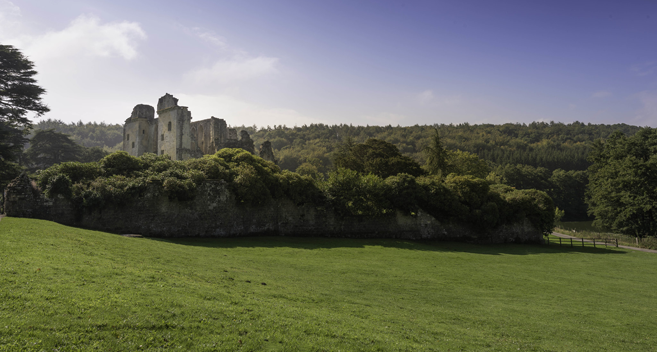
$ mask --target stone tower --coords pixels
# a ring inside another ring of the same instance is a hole
[[[124,129],[123,150],[134,156],[139,156],[148,152],[155,153],[157,146],[157,141],[153,137],[157,135],[157,124],[154,118],[154,108],[149,105],[140,104],[135,106],[130,117],[125,122]]]
[[[157,106],[158,122],[158,140],[157,155],[170,155],[173,160],[185,160],[192,157],[192,142],[190,132],[191,113],[187,107],[178,106],[178,100],[168,93],[159,99]]]

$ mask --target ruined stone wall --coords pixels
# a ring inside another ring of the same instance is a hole
[[[312,205],[297,205],[287,199],[273,200],[261,206],[239,206],[223,181],[206,181],[197,190],[197,197],[191,201],[171,201],[158,186],[151,186],[145,194],[126,205],[109,207],[89,212],[78,212],[65,198],[48,199],[41,195],[26,176],[9,186],[6,193],[6,212],[8,216],[37,218],[54,221],[68,225],[118,233],[133,233],[148,236],[178,237],[195,236],[210,236],[217,237],[255,235],[260,234],[290,236],[326,236],[333,237],[467,240],[501,242],[539,242],[543,236],[527,222],[505,226],[482,236],[461,225],[443,224],[424,212],[420,212],[415,216],[409,216],[399,213],[394,216],[381,218],[355,218],[338,216],[331,208]]]

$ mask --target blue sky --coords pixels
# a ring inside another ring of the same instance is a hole
[[[156,104],[159,97],[168,92],[179,98],[179,104],[189,107],[195,120],[216,116],[227,120],[230,125],[298,125],[314,123],[368,125],[403,125],[446,123],[496,123],[540,121],[618,123],[657,127],[657,3],[653,1],[292,1],[170,1],[77,0],[43,1],[0,0],[0,43],[16,45],[36,63],[39,82],[49,92],[45,98],[52,111],[44,117],[67,121],[102,121],[121,124],[137,103]]]

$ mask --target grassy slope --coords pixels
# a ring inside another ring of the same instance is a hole
[[[185,350],[533,350],[656,350],[657,255],[639,252],[517,245],[482,246],[462,243],[426,243],[391,240],[359,240],[312,238],[269,238],[161,240],[121,237],[116,235],[67,227],[46,221],[4,218],[0,223],[0,350],[93,350],[150,350],[181,347]]]

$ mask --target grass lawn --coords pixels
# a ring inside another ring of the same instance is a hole
[[[211,350],[388,351],[487,351],[570,351],[631,350],[648,351],[657,349],[657,258],[655,254],[622,250],[530,245],[475,245],[466,243],[271,237],[167,240],[132,238],[63,226],[50,222],[30,219],[4,218],[0,223],[0,351],[28,350],[61,351]]]

